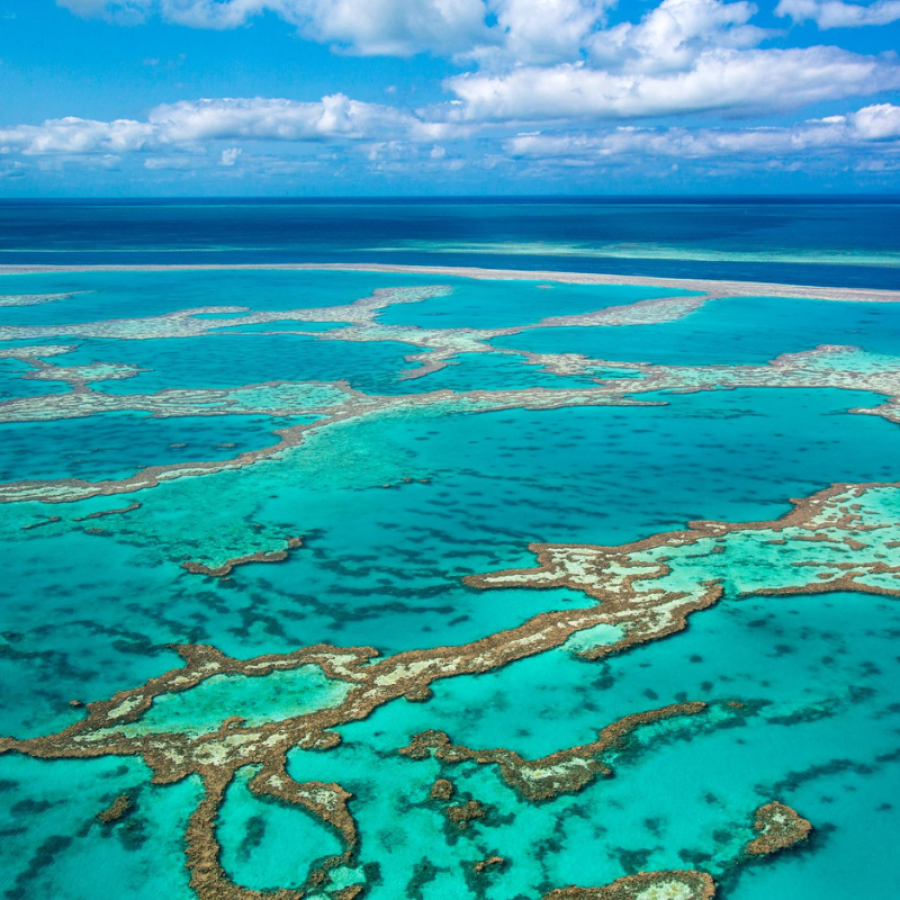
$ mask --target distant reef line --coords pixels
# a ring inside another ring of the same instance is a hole
[[[859,302],[900,302],[900,290],[798,285],[731,280],[689,279],[615,274],[441,266],[429,266],[364,263],[261,263],[232,264],[199,263],[163,265],[0,265],[0,275],[109,272],[224,271],[315,271],[384,273],[458,277],[492,280],[532,280],[572,284],[654,287],[701,291],[713,298],[736,296],[762,296]]]

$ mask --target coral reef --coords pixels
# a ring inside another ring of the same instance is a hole
[[[97,814],[97,819],[105,824],[111,824],[118,821],[127,815],[133,806],[132,800],[126,793],[117,797],[108,807]]]
[[[693,716],[705,710],[707,705],[701,702],[679,704],[628,716],[604,728],[594,742],[553,753],[543,758],[531,761],[525,760],[514,751],[503,748],[491,750],[476,750],[463,746],[452,745],[448,736],[440,731],[423,732],[415,736],[410,745],[401,749],[400,753],[415,759],[420,759],[432,756],[442,762],[453,763],[471,760],[480,765],[497,765],[503,780],[527,800],[537,801],[550,799],[562,793],[579,791],[596,778],[609,775],[613,772],[600,758],[604,752],[621,746],[632,731],[642,726],[672,718]],[[443,780],[435,785],[443,783],[452,786],[449,781]]]
[[[773,854],[789,848],[806,841],[812,830],[810,822],[803,818],[791,807],[778,801],[773,801],[757,809],[753,826],[758,836],[746,845],[745,852],[753,857]]]
[[[717,893],[712,879],[708,874],[695,871],[676,871],[643,872],[621,878],[609,885],[597,888],[568,887],[551,891],[542,900],[711,900]]]
[[[303,542],[301,537],[292,537],[287,540],[286,548],[282,550],[259,552],[229,559],[219,566],[210,567],[198,562],[188,561],[182,563],[182,568],[193,574],[200,574],[220,578],[228,576],[235,567],[250,563],[271,563],[285,561],[288,557],[289,551],[301,547]]]

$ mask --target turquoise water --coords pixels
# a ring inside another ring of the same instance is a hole
[[[526,389],[535,387],[558,388],[574,388],[589,387],[595,383],[594,375],[560,376],[544,372],[539,366],[525,364],[525,358],[519,355],[503,355],[495,353],[472,353],[464,354],[452,361],[444,368],[423,377],[398,380],[389,393],[404,394],[448,389],[454,391]]]
[[[292,808],[271,799],[261,800],[248,789],[247,782],[255,772],[242,770],[229,788],[218,826],[219,838],[223,845],[222,864],[239,884],[257,890],[272,890],[285,887],[298,888],[302,886],[311,863],[320,858],[341,853],[340,839],[303,810]]]
[[[115,318],[148,317],[211,306],[241,306],[257,311],[284,311],[296,309],[313,309],[350,303],[367,296],[376,288],[404,286],[415,281],[408,276],[384,276],[350,272],[339,273],[272,271],[105,272],[83,273],[43,273],[39,275],[2,275],[0,290],[3,294],[55,294],[78,292],[77,296],[40,305],[3,308],[3,325],[37,326],[47,323],[66,325],[102,321]]]
[[[492,883],[488,897],[535,896],[550,884],[605,883],[627,872],[699,865],[723,876],[730,897],[843,896],[847,862],[864,858],[868,839],[887,854],[900,826],[894,810],[882,808],[896,778],[896,758],[854,766],[862,742],[879,757],[896,756],[898,668],[890,648],[899,613],[895,604],[838,593],[825,600],[792,599],[757,602],[726,598],[718,608],[698,615],[684,635],[600,664],[575,660],[563,653],[552,653],[491,675],[445,682],[430,704],[387,707],[364,723],[343,728],[345,744],[333,754],[293,753],[290,771],[296,779],[338,777],[359,796],[361,821],[369,823],[378,843],[363,856],[373,861],[390,856],[395,880],[374,890],[376,897],[400,896],[423,858],[457,876],[464,860],[519,847],[518,861]],[[596,781],[578,794],[535,805],[524,802],[499,778],[495,767],[405,760],[391,751],[416,732],[435,727],[447,730],[454,741],[476,747],[508,746],[531,758],[593,739],[600,728],[621,715],[686,699],[746,702],[745,711],[718,712],[711,723],[700,718],[647,739],[645,747],[614,762],[615,777]],[[802,853],[736,873],[730,868],[750,834],[748,812],[775,796],[821,823],[822,839]],[[453,778],[458,789],[492,805],[490,816],[446,850],[429,839],[442,817],[427,797],[432,782],[440,776]],[[393,789],[373,790],[367,772],[377,765]],[[859,873],[874,896],[886,873]],[[832,863],[817,870],[816,857],[832,857]],[[869,835],[873,820],[883,834]]]
[[[0,759],[0,788],[4,800],[0,807],[0,856],[4,889],[8,896],[64,896],[86,900],[97,898],[109,900],[125,895],[146,900],[162,897],[187,900],[192,896],[181,857],[184,828],[201,792],[194,778],[170,787],[150,786],[146,767],[132,760],[114,759],[46,762],[11,756]],[[134,803],[130,814],[114,827],[102,825],[95,817],[117,797],[127,793]]]
[[[189,692],[165,695],[156,700],[137,728],[138,731],[164,732],[181,731],[203,733],[213,730],[221,721],[221,711],[225,708],[242,717],[249,726],[337,704],[346,696],[346,684],[330,681],[315,667],[302,667],[295,670],[254,678],[242,675],[216,675]]]
[[[34,379],[28,379],[23,377],[26,373],[35,371],[27,363],[14,359],[0,359],[0,402],[21,397],[32,397],[55,393],[63,393],[70,389],[67,385],[63,383]]]
[[[143,340],[130,342],[125,350],[121,342],[96,339],[84,342],[79,349],[65,356],[67,365],[83,365],[91,363],[128,360],[146,371],[124,381],[108,381],[98,386],[102,392],[120,394],[153,393],[170,388],[219,389],[276,381],[333,381],[345,379],[355,388],[373,393],[389,391],[400,373],[416,366],[405,361],[406,356],[416,352],[415,347],[391,341],[365,342],[321,341],[315,337],[296,334],[227,334],[223,332],[200,337]]]
[[[366,343],[283,335],[217,333],[141,339],[53,336],[55,326],[229,304],[282,310],[349,303],[381,287],[428,285],[424,278],[315,273],[301,292],[285,273],[171,273],[33,276],[31,291],[94,290],[39,307],[3,310],[47,329],[40,340],[79,346],[47,361],[66,368],[104,361],[148,369],[131,379],[95,383],[95,390],[115,411],[70,406],[65,384],[22,380],[26,366],[0,360],[0,376],[25,406],[0,403],[0,482],[42,480],[46,495],[1,495],[0,534],[0,733],[62,747],[58,732],[85,719],[82,703],[106,700],[184,665],[175,644],[209,645],[240,661],[315,645],[374,648],[381,656],[462,645],[515,628],[545,612],[574,617],[596,603],[573,588],[477,590],[463,576],[534,565],[533,543],[621,545],[708,518],[737,524],[781,517],[791,502],[834,484],[895,481],[900,428],[886,419],[848,412],[882,403],[891,378],[874,381],[863,363],[853,390],[810,386],[642,393],[642,405],[581,405],[598,376],[625,376],[628,369],[555,376],[511,353],[460,353],[447,368],[404,381],[405,357],[425,350],[391,330]],[[673,579],[692,591],[706,577],[725,585],[718,605],[692,614],[686,630],[593,663],[576,655],[586,638],[480,673],[440,678],[427,702],[392,699],[363,719],[336,724],[341,743],[327,750],[287,748],[288,774],[297,781],[335,782],[348,792],[361,843],[350,864],[326,878],[324,895],[365,880],[371,897],[529,899],[570,883],[598,886],[638,871],[696,867],[713,875],[723,898],[888,896],[900,887],[891,857],[899,834],[897,783],[900,673],[893,647],[900,619],[895,598],[846,590],[807,596],[738,595],[761,577],[759,551],[737,539],[726,554],[696,549]],[[215,769],[255,729],[282,729],[300,716],[337,710],[354,689],[313,662],[286,671],[216,672],[188,690],[161,694],[137,720],[110,724],[135,755],[47,760],[0,752],[0,886],[7,897],[190,897],[183,831],[202,794],[200,774],[159,785],[138,755],[166,735],[184,760],[196,740]],[[900,364],[900,337],[894,305],[755,298],[720,300],[667,325],[538,329],[493,342],[514,349],[583,353],[615,360],[738,365],[825,343],[860,345]],[[262,764],[235,763],[215,827],[225,875],[250,890],[300,889],[317,861],[344,849],[336,831],[300,805],[257,795],[247,786]],[[397,753],[418,732],[435,728],[473,749],[505,747],[530,760],[593,741],[602,727],[631,714],[695,699],[711,704],[706,714],[645,727],[621,750],[601,757],[615,774],[537,804],[516,793],[494,765],[416,760]],[[652,295],[534,287],[527,303],[517,283],[460,281],[449,296],[387,307],[377,322],[443,329],[455,340],[465,328],[512,326]],[[205,394],[278,380],[303,384],[343,380],[370,397],[335,421],[286,414],[248,415],[231,394]],[[275,443],[274,430],[314,423],[298,445],[244,468],[166,480],[152,488],[81,499],[64,482],[125,479],[141,468],[226,459]],[[804,847],[752,863],[741,857],[755,809],[776,798],[812,821],[815,836]],[[791,534],[793,561],[865,561],[866,531],[840,546]],[[486,815],[460,830],[428,792],[438,776],[456,783],[455,804],[478,799]],[[155,392],[183,389],[177,417],[153,418]],[[103,825],[94,817],[124,793],[134,804],[121,822]],[[190,573],[187,560],[214,567],[238,563],[224,579]],[[885,584],[895,589],[896,547],[878,557]],[[503,867],[475,874],[472,864],[495,854]],[[605,625],[599,630],[608,644],[626,632]],[[240,728],[217,734],[222,721],[242,717]]]
[[[821,344],[841,343],[888,354],[896,353],[900,340],[900,310],[893,304],[869,304],[741,297],[714,300],[684,319],[655,325],[608,328],[544,328],[494,339],[491,343],[496,346],[541,353],[579,353],[598,359],[625,360],[674,365],[731,365],[764,363],[783,353],[809,350]]]
[[[345,326],[350,323],[342,322],[301,322],[288,319],[284,320],[273,320],[266,322],[242,325],[226,326],[216,329],[216,333],[252,333],[274,331],[328,331]]]
[[[454,287],[454,295],[432,298],[417,304],[390,307],[379,315],[380,323],[391,325],[410,325],[425,328],[475,328],[486,329],[535,324],[545,317],[579,315],[597,311],[612,306],[624,305],[648,299],[676,296],[695,296],[690,291],[632,286],[589,286],[524,280],[511,283],[485,280],[447,279],[440,279]]]
[[[276,427],[270,418],[255,416],[193,416],[159,419],[144,414],[123,412],[99,414],[88,418],[42,422],[8,423],[2,426],[4,439],[0,447],[0,482],[76,478],[95,481],[127,478],[142,468],[191,461],[206,461],[230,459],[244,452],[264,448],[277,443],[278,439],[272,432]]]

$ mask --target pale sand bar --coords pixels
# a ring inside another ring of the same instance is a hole
[[[186,264],[162,265],[0,266],[0,275],[103,272],[228,271],[276,270],[281,271],[359,271],[363,272],[447,276],[493,280],[533,280],[577,284],[619,285],[660,287],[704,292],[712,298],[735,296],[763,296],[863,302],[900,302],[900,290],[826,287],[755,282],[668,278],[591,273],[490,269],[474,267],[422,266],[366,263],[349,264]]]

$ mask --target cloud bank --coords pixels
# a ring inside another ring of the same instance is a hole
[[[76,15],[99,17],[120,25],[137,25],[154,17],[196,30],[245,28],[264,13],[279,17],[304,38],[327,44],[340,53],[410,57],[424,52],[446,58],[458,71],[443,80],[444,100],[421,109],[355,100],[339,89],[316,102],[266,98],[188,100],[154,107],[144,117],[99,121],[73,116],[0,128],[0,169],[64,159],[67,164],[116,165],[127,158],[158,171],[183,171],[211,165],[230,177],[264,163],[268,172],[297,173],[320,164],[399,172],[410,166],[451,170],[518,166],[521,172],[614,164],[658,166],[672,160],[694,165],[733,162],[754,166],[830,164],[835,169],[894,168],[900,140],[900,106],[882,101],[900,87],[900,62],[895,54],[867,55],[830,44],[791,45],[790,32],[760,25],[760,9],[749,0],[663,0],[639,16],[625,19],[613,0],[56,0]],[[773,12],[795,23],[811,22],[822,30],[888,24],[900,18],[900,0],[877,0],[867,5],[836,0],[781,0]],[[777,120],[797,116],[792,125]]]

